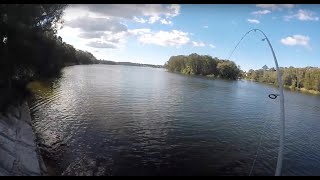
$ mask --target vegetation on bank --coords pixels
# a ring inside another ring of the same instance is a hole
[[[320,92],[320,68],[314,67],[310,67],[300,68],[288,67],[290,68],[284,67],[286,68],[280,68],[281,73],[282,75],[283,85],[288,88],[305,92],[309,92],[315,94],[319,94]],[[277,74],[275,68],[268,68],[267,66],[263,66],[261,69],[255,70],[250,69],[250,70],[242,75],[245,79],[276,85],[278,85]]]
[[[217,77],[229,79],[234,79],[241,78],[242,73],[241,72],[240,67],[236,65],[233,61],[227,60],[221,60],[216,57],[214,58],[208,55],[199,55],[195,53],[194,53],[187,56],[183,55],[173,56],[165,63],[164,67],[170,71],[173,72],[184,73],[182,74],[200,75],[213,77]]]
[[[1,53],[0,80],[3,85],[11,86],[12,80],[19,80],[27,82],[39,78],[54,77],[58,75],[64,66],[72,64],[91,64],[96,59],[91,53],[84,51],[75,49],[72,45],[65,43],[60,36],[57,36],[57,29],[62,25],[61,18],[63,11],[67,5],[63,4],[2,4],[0,7],[0,32],[1,44],[0,49]]]
[[[258,82],[269,84],[278,85],[277,74],[275,68],[268,68],[265,64],[261,69],[255,70],[251,69],[247,72],[242,71],[233,61],[223,60],[206,55],[199,55],[194,53],[187,56],[183,55],[173,56],[166,62],[164,66],[168,71],[182,73],[182,74],[201,75],[211,77],[218,77],[230,79],[234,79],[241,78]],[[283,85],[288,88],[304,92],[308,92],[314,94],[320,94],[320,68],[314,67],[297,68],[291,67],[281,67],[280,70],[282,75]]]
[[[1,4],[0,7],[0,67],[0,92],[1,94],[0,111],[5,107],[9,100],[14,100],[21,99],[18,94],[24,94],[26,84],[31,81],[37,79],[55,77],[59,75],[61,69],[65,66],[71,64],[90,64],[95,58],[91,53],[75,49],[73,46],[63,42],[61,37],[57,36],[57,32],[58,26],[62,24],[61,19],[64,10],[66,6],[65,4]],[[12,95],[9,95],[13,92],[16,92]]]

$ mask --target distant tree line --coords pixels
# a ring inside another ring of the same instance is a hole
[[[116,65],[120,65],[133,66],[148,67],[159,68],[163,68],[163,66],[161,65],[144,64],[140,63],[124,62],[118,62],[107,60],[96,60],[92,62],[94,63],[92,64],[101,64]]]
[[[235,79],[240,78],[242,74],[239,66],[236,65],[233,61],[227,60],[223,60],[216,58],[218,57],[212,58],[211,56],[207,55],[199,55],[195,53],[194,53],[187,56],[183,55],[173,56],[165,63],[164,67],[170,71],[172,72],[176,72],[186,74],[198,75],[219,77],[229,79]]]
[[[320,91],[320,68],[312,67],[299,68],[295,68],[291,66],[291,67],[280,68],[280,69],[282,76],[283,83],[284,85],[293,89],[299,89],[303,88],[307,90],[309,90]],[[248,79],[260,82],[278,85],[277,74],[275,68],[270,68],[270,70],[267,66],[263,66],[262,69],[254,70],[251,69],[246,73],[242,75],[247,79]]]

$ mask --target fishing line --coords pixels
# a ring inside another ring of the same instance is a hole
[[[284,97],[282,80],[281,75],[278,64],[277,59],[272,46],[268,38],[265,34],[264,32],[259,29],[252,29],[243,35],[229,55],[228,60],[229,60],[240,43],[249,33],[253,31],[263,33],[264,37],[262,41],[266,40],[269,46],[273,56],[276,69],[277,73],[277,77],[279,86],[279,93],[281,94],[269,94],[269,98],[272,99],[276,99],[279,95],[280,97],[280,134],[279,147],[277,163],[276,169],[275,176],[280,176],[281,174],[282,165],[283,159],[284,139],[285,133],[285,121],[284,102]],[[254,164],[256,159],[255,159],[253,164]]]
[[[229,55],[230,56],[226,59],[229,60],[230,58],[233,54],[236,49],[240,43],[244,38],[245,36],[251,32],[252,31],[248,31],[247,33],[242,36],[242,37],[238,42],[234,48]]]
[[[258,155],[259,150],[260,150],[262,139],[264,136],[265,131],[267,124],[268,120],[269,119],[265,120],[263,130],[260,136],[260,138],[258,146],[254,160],[250,171],[249,176],[251,176],[252,172],[256,162]]]

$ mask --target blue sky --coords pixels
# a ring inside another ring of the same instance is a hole
[[[153,4],[145,5],[112,5],[108,4],[102,5],[87,5],[71,5],[64,11],[64,25],[58,32],[65,42],[72,44],[75,48],[89,51],[99,59],[118,61],[126,61],[151,64],[164,64],[171,56],[175,55],[196,53],[216,57],[223,59],[227,58],[234,47],[243,35],[248,31],[254,28],[258,28],[264,31],[269,38],[274,48],[280,66],[291,66],[298,67],[313,66],[320,67],[320,5],[269,4],[207,5],[157,5]],[[266,41],[262,41],[262,34],[251,32],[240,44],[230,59],[234,61],[244,70],[261,68],[265,64],[270,67],[274,66],[272,55]]]

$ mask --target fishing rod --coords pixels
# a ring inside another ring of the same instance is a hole
[[[277,73],[277,77],[279,85],[279,91],[280,95],[276,94],[270,94],[268,98],[275,99],[279,96],[280,96],[280,121],[280,134],[279,147],[277,163],[276,169],[275,176],[280,176],[281,174],[283,158],[284,141],[285,131],[285,119],[284,100],[283,85],[282,80],[281,73],[279,68],[277,59],[273,48],[268,38],[264,32],[262,30],[258,29],[253,29],[244,34],[233,50],[230,54],[228,58],[229,59],[233,54],[236,49],[240,43],[244,38],[246,36],[251,32],[257,32],[257,31],[263,34],[264,38],[261,40],[263,41],[267,40],[267,42],[271,50],[276,68]]]

